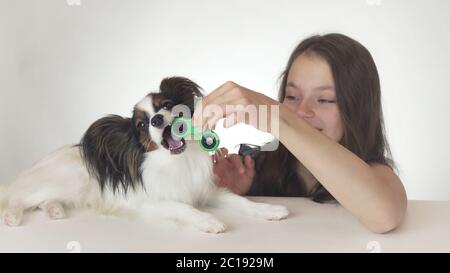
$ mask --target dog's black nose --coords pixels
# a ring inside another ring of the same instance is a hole
[[[154,127],[160,128],[163,124],[164,123],[164,119],[163,115],[159,114],[155,115],[151,120],[151,125]]]

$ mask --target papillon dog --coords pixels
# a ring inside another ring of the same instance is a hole
[[[39,161],[34,166],[20,174],[14,181],[2,189],[0,203],[3,207],[2,215],[4,224],[11,226],[21,225],[24,213],[35,209],[43,209],[50,219],[66,218],[65,208],[91,208],[100,212],[113,213],[120,211],[135,212],[142,216],[156,219],[167,218],[196,228],[204,232],[217,233],[224,232],[227,226],[212,215],[198,209],[204,206],[210,206],[236,210],[246,214],[269,220],[280,220],[288,215],[287,209],[282,206],[253,202],[214,184],[213,163],[209,154],[201,149],[195,139],[175,139],[171,133],[171,123],[174,117],[193,114],[194,108],[194,98],[202,96],[201,88],[191,80],[180,77],[165,78],[161,83],[159,92],[150,93],[135,105],[131,119],[112,115],[97,120],[86,131],[79,144],[62,147]]]

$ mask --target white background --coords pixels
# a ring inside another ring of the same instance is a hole
[[[303,39],[311,35],[338,32],[351,36],[367,47],[374,57],[380,73],[387,134],[401,178],[406,187],[409,199],[450,200],[449,151],[449,109],[450,17],[450,0],[419,1],[400,0],[292,1],[281,0],[251,1],[226,0],[153,1],[81,0],[79,5],[68,5],[78,0],[0,0],[0,183],[9,181],[21,171],[54,149],[65,144],[78,142],[87,127],[96,119],[106,114],[130,115],[133,105],[148,92],[157,90],[161,78],[175,75],[186,76],[197,82],[208,93],[227,80],[232,80],[244,86],[276,98],[279,77],[293,48]],[[220,132],[224,145],[230,148],[236,144],[266,137],[242,127]]]

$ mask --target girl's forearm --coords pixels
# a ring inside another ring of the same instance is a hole
[[[395,192],[377,176],[371,167],[357,156],[341,145],[310,126],[285,106],[280,105],[280,121],[279,128],[280,134],[279,139],[287,148],[320,182],[336,199],[339,203],[351,212],[364,224],[373,230],[382,232],[385,226],[392,222],[391,218],[395,218],[395,213],[399,210]]]

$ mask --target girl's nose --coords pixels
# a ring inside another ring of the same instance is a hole
[[[303,102],[299,104],[296,111],[299,116],[303,118],[313,118],[315,114],[313,110],[308,106],[306,102]]]

